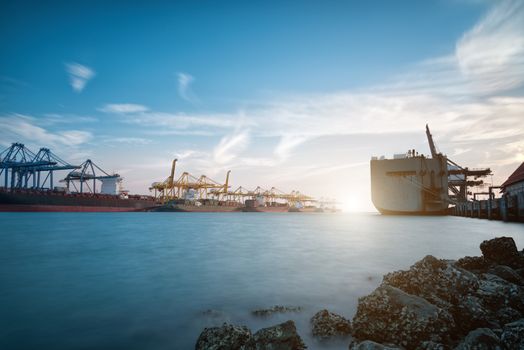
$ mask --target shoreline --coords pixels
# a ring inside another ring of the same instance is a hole
[[[347,339],[347,347],[351,350],[385,350],[404,349],[408,350],[485,349],[513,349],[524,348],[524,250],[519,252],[512,237],[499,237],[484,241],[480,245],[482,256],[467,256],[457,260],[443,260],[429,255],[412,265],[409,269],[392,272],[384,276],[381,284],[369,295],[359,298],[357,310],[351,321],[327,310],[320,310],[310,319],[311,335],[320,341]],[[291,319],[285,322],[253,333],[247,327],[228,324],[204,329],[196,342],[195,350],[212,349],[307,349],[306,345],[298,333],[294,321]],[[264,313],[269,315],[271,311],[282,313],[286,312],[286,306],[275,306]]]

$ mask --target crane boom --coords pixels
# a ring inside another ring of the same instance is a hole
[[[172,166],[170,176],[168,180],[168,187],[171,188],[173,187],[174,181],[174,176],[176,165],[177,159],[174,159],[172,163]]]
[[[432,157],[435,158],[438,154],[431,134],[429,128],[428,124],[426,124],[426,133],[429,145],[431,152]]]

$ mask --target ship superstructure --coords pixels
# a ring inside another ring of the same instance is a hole
[[[468,196],[468,187],[483,185],[482,178],[492,173],[489,168],[477,169],[471,169],[462,167],[437,150],[428,126],[426,124],[426,133],[431,154],[431,158],[410,149],[407,153],[397,154],[391,159],[373,157],[370,162],[371,178],[371,187],[372,201],[377,210],[383,214],[424,215],[442,215],[447,213],[449,205],[466,201]]]

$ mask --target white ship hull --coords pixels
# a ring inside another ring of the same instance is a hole
[[[370,164],[371,174],[371,187],[372,201],[377,210],[383,214],[410,215],[441,215],[446,214],[449,201],[447,193],[448,187],[447,158],[441,155],[436,158],[426,158],[422,156],[417,156],[400,159],[372,159]]]

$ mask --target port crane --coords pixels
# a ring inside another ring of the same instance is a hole
[[[40,148],[36,154],[31,151],[23,143],[13,143],[11,146],[0,153],[0,176],[4,178],[3,184],[5,189],[54,189],[54,171],[78,169],[80,166],[71,165],[56,155],[48,148]]]
[[[98,180],[102,182],[101,192],[108,194],[116,194],[116,185],[122,181],[122,179],[119,174],[109,174],[102,169],[88,158],[87,160],[78,167],[79,171],[75,170],[71,171],[61,182],[65,182],[68,191],[71,191],[71,184],[77,193],[90,193],[95,194],[97,181]],[[79,187],[75,186],[78,182]]]
[[[154,196],[164,202],[175,199],[184,199],[192,195],[192,191],[195,191],[198,198],[201,199],[207,199],[211,197],[218,197],[227,195],[229,186],[229,179],[230,171],[227,172],[225,184],[221,184],[205,175],[202,175],[198,178],[187,172],[183,172],[179,178],[175,180],[175,174],[177,159],[173,159],[172,165],[170,174],[166,180],[162,182],[154,182],[149,189],[155,191]]]
[[[483,178],[491,174],[491,168],[471,169],[458,165],[458,164],[437,151],[433,138],[427,123],[426,126],[426,133],[432,157],[432,158],[445,157],[447,166],[446,170],[448,178],[448,197],[452,203],[461,202],[466,202],[469,194],[468,187],[480,186],[484,184]]]
[[[154,182],[150,187],[150,191],[154,191],[154,197],[165,203],[171,200],[186,199],[202,200],[211,199],[215,199],[221,201],[233,201],[238,203],[242,203],[247,199],[254,200],[261,199],[266,203],[286,202],[292,206],[302,203],[306,203],[317,202],[314,198],[303,194],[298,191],[293,191],[290,193],[286,193],[274,187],[269,190],[263,188],[259,186],[253,190],[249,190],[241,186],[232,191],[230,189],[230,178],[231,170],[227,171],[224,183],[220,183],[204,175],[196,177],[187,172],[183,172],[178,179],[175,180],[175,174],[177,159],[173,159],[170,175],[163,182]]]

